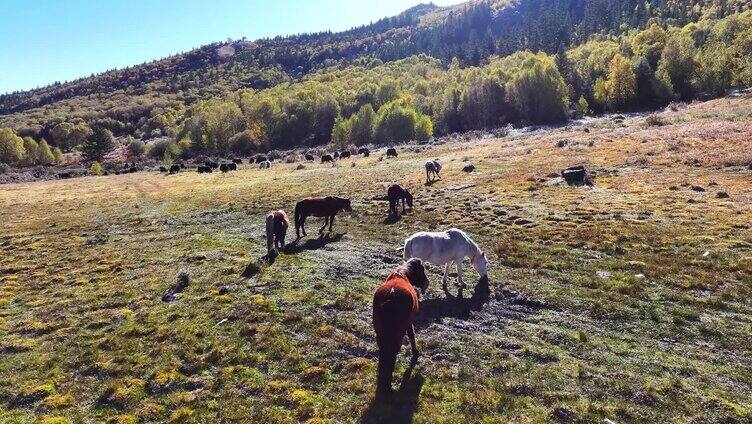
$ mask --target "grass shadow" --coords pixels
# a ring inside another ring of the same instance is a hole
[[[295,254],[309,250],[316,250],[325,247],[327,244],[339,242],[345,234],[334,233],[336,234],[328,233],[323,233],[318,238],[306,240],[303,244],[299,243],[301,239],[297,239],[291,243],[285,246],[283,251],[288,254]]]
[[[451,318],[468,319],[472,311],[481,311],[483,307],[491,298],[488,277],[482,277],[476,285],[470,298],[463,298],[461,289],[459,289],[457,297],[445,290],[446,297],[421,300],[419,308],[419,314],[415,321],[415,325],[420,328],[426,327],[433,322],[440,321],[444,318],[451,317]]]
[[[411,362],[402,377],[402,381],[398,390],[387,397],[382,398],[377,396],[373,399],[361,417],[359,422],[362,424],[407,424],[412,423],[414,415],[418,406],[418,402],[424,379],[420,374],[412,375],[416,364]]]
[[[440,179],[433,179],[425,182],[424,185],[425,186],[429,187],[435,184]]]
[[[265,266],[266,267],[272,265],[276,259],[278,255],[277,251],[272,251],[256,260],[249,263],[241,275],[241,277],[246,278],[251,278],[259,274]]]
[[[390,213],[382,222],[382,224],[387,225],[392,225],[400,221],[402,217],[402,214],[397,213],[397,214]]]

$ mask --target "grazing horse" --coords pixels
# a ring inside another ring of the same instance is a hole
[[[379,352],[377,379],[377,396],[389,395],[392,391],[392,380],[397,356],[400,350],[405,334],[408,336],[412,352],[411,363],[416,364],[420,355],[416,345],[413,322],[417,315],[419,307],[418,295],[414,287],[420,288],[424,294],[429,285],[429,281],[425,273],[425,269],[420,259],[410,259],[405,264],[394,271],[381,286],[376,289],[373,300],[373,321]]]
[[[387,194],[389,205],[390,215],[398,215],[398,205],[401,200],[403,208],[403,214],[406,208],[405,205],[406,203],[412,210],[413,204],[413,197],[411,193],[397,184],[394,184],[388,187]]]
[[[395,157],[399,157],[395,148],[388,148],[386,152],[386,157],[388,158]]]
[[[455,262],[457,269],[457,281],[460,288],[465,287],[462,278],[462,262],[465,257],[469,257],[474,268],[483,278],[487,277],[488,260],[485,254],[471,238],[464,232],[458,229],[451,229],[444,232],[419,232],[406,239],[404,247],[403,257],[407,259],[412,258],[419,258],[427,262],[439,265],[445,265],[442,287],[446,290],[447,286],[448,273],[451,262]]]
[[[280,250],[284,248],[286,235],[289,224],[289,220],[286,214],[283,210],[278,210],[267,215],[266,220],[267,252],[270,253],[274,250]]]
[[[333,162],[333,159],[331,155],[330,154],[326,154],[321,157],[321,162],[322,164],[328,162]]]
[[[351,156],[351,152],[349,151],[342,151],[340,155],[340,159],[344,159],[352,157]]]
[[[427,182],[431,182],[432,178],[440,178],[440,172],[442,168],[441,163],[437,160],[433,160],[425,162],[425,167],[427,178]]]
[[[303,236],[307,236],[304,226],[306,218],[310,216],[319,217],[325,217],[325,223],[318,232],[322,234],[328,224],[331,233],[336,214],[341,210],[352,212],[351,202],[349,198],[328,196],[323,198],[308,198],[300,201],[296,204],[295,211],[295,218],[296,236],[300,239],[300,230],[302,229]]]

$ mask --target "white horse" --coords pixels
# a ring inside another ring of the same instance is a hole
[[[440,173],[442,167],[441,163],[437,160],[430,160],[425,163],[425,167],[427,178],[427,182],[430,182],[432,178],[431,177],[437,178],[441,178]]]
[[[443,232],[419,232],[406,239],[404,247],[403,257],[407,260],[411,258],[420,258],[425,262],[429,262],[439,266],[445,265],[443,280],[443,289],[447,289],[448,270],[451,262],[455,262],[457,269],[457,278],[459,287],[463,288],[465,285],[462,280],[462,262],[465,257],[469,257],[474,268],[483,278],[487,277],[488,260],[485,254],[471,238],[464,232],[458,229],[451,229]]]

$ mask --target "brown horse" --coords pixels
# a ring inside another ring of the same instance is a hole
[[[304,226],[306,218],[310,216],[319,217],[325,217],[325,223],[318,232],[322,234],[328,224],[331,233],[336,214],[341,210],[352,212],[351,202],[349,198],[345,198],[330,196],[322,198],[308,198],[300,201],[296,204],[295,211],[295,223],[297,238],[301,239],[300,232],[302,228],[303,236],[307,236]]]
[[[282,210],[278,210],[267,215],[266,220],[266,225],[267,247],[268,253],[271,253],[273,249],[276,250],[284,249],[286,233],[289,225],[289,221],[286,213]]]
[[[377,396],[382,396],[390,394],[392,390],[391,384],[397,356],[400,350],[405,334],[408,336],[412,352],[412,364],[416,363],[420,354],[416,346],[413,322],[417,315],[419,306],[418,295],[414,287],[418,287],[425,293],[429,283],[424,267],[420,259],[412,258],[394,271],[381,286],[375,290],[373,302],[373,321],[379,352],[377,383]]]
[[[401,200],[403,208],[403,214],[406,208],[405,203],[412,209],[413,205],[413,197],[411,193],[397,184],[394,184],[388,187],[387,194],[389,205],[390,215],[398,215],[398,205]]]

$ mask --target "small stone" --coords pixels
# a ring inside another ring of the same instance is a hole
[[[730,198],[730,196],[727,192],[723,191],[721,191],[716,194],[716,196],[717,198],[722,199],[726,199]]]

